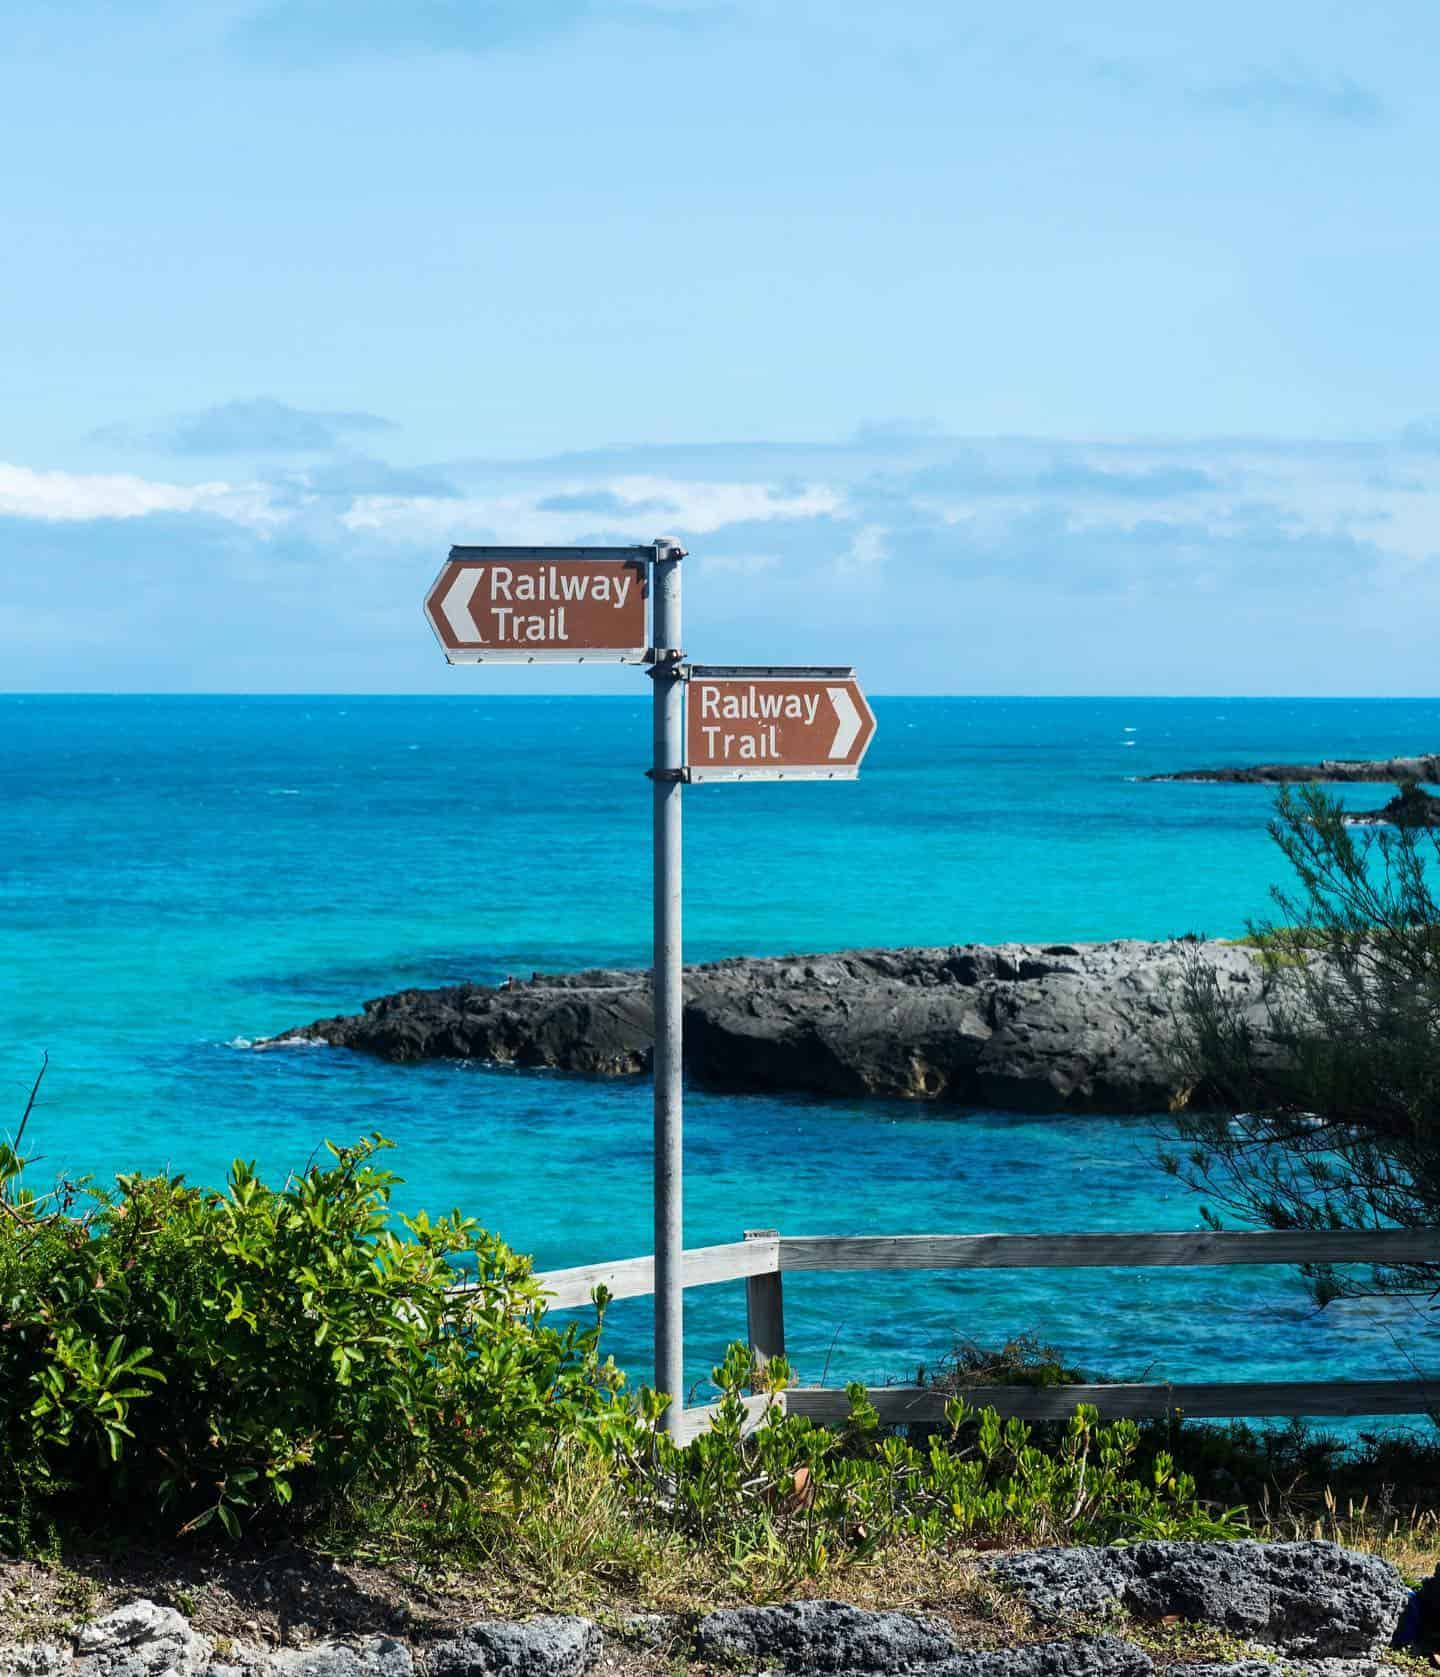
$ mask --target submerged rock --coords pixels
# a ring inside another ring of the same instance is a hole
[[[1252,1029],[1264,1039],[1263,974],[1251,950],[1223,943],[1118,941],[1099,944],[970,945],[731,960],[688,968],[684,980],[686,1073],[699,1085],[736,1092],[791,1091],[846,1097],[914,1098],[1031,1111],[1156,1111],[1176,1090],[1166,1050],[1172,992],[1185,958],[1203,958],[1246,1003]],[[648,1069],[654,1036],[649,974],[642,971],[594,970],[566,975],[536,975],[495,987],[469,984],[434,990],[411,989],[365,1003],[363,1012],[319,1021],[256,1046],[322,1042],[402,1062],[449,1057],[604,1076],[636,1075]]]

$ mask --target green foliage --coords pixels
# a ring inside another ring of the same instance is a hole
[[[1402,827],[1424,828],[1435,825],[1440,814],[1440,801],[1424,790],[1418,779],[1410,776],[1399,783],[1396,796],[1386,807],[1386,814],[1394,825]]]
[[[1198,951],[1187,960],[1175,1007],[1174,1059],[1183,1094],[1175,1118],[1186,1150],[1164,1160],[1171,1170],[1207,1195],[1211,1222],[1225,1209],[1272,1228],[1429,1227],[1440,1224],[1440,903],[1434,893],[1440,834],[1417,827],[1355,830],[1347,825],[1343,805],[1316,786],[1281,790],[1269,832],[1298,879],[1298,888],[1272,892],[1282,918],[1249,929],[1263,980],[1263,1032],[1253,1028],[1243,991],[1225,983]],[[1320,1303],[1351,1291],[1432,1291],[1438,1271],[1433,1267],[1374,1270],[1367,1280],[1325,1269],[1308,1272]]]
[[[597,1565],[637,1578],[658,1564],[720,1568],[740,1582],[815,1576],[884,1547],[1238,1533],[1236,1511],[1210,1514],[1164,1447],[1144,1451],[1132,1423],[1101,1426],[1090,1409],[1040,1433],[951,1395],[944,1424],[908,1436],[884,1427],[861,1386],[848,1387],[849,1419],[832,1430],[786,1414],[778,1400],[755,1427],[747,1392],[777,1400],[791,1378],[782,1358],[754,1369],[746,1346],[733,1345],[713,1376],[722,1396],[712,1429],[680,1448],[659,1427],[667,1401],[646,1388],[632,1393],[598,1347],[607,1296],[598,1288],[596,1321],[559,1330],[547,1325],[529,1263],[467,1218],[395,1217],[378,1138],[331,1153],[277,1190],[237,1161],[222,1192],[198,1191],[176,1176],[120,1176],[111,1192],[78,1185],[41,1198],[26,1190],[17,1148],[0,1153],[0,1548],[37,1553],[79,1536],[159,1540],[185,1533],[298,1537],[368,1554],[427,1553],[508,1566],[524,1551],[536,1577]],[[1073,1375],[1055,1354],[1015,1341],[988,1372],[1024,1365],[1038,1384]]]
[[[1080,1406],[1048,1447],[1038,1443],[1027,1425],[954,1395],[945,1405],[945,1422],[921,1443],[884,1428],[862,1385],[848,1386],[849,1421],[832,1431],[772,1405],[761,1424],[747,1433],[744,1388],[777,1395],[790,1381],[789,1369],[780,1358],[752,1371],[746,1346],[736,1344],[712,1375],[723,1396],[712,1429],[682,1449],[657,1436],[643,1459],[631,1463],[631,1479],[650,1517],[711,1550],[723,1549],[740,1572],[786,1560],[794,1573],[818,1576],[843,1560],[866,1559],[885,1546],[1028,1542],[1101,1542],[1140,1537],[1234,1537],[1248,1531],[1238,1509],[1210,1512],[1197,1498],[1194,1483],[1162,1448],[1141,1460],[1139,1428],[1125,1420],[1101,1426],[1094,1408]]]
[[[986,1385],[1025,1385],[1043,1389],[1068,1384],[1084,1384],[1091,1378],[1081,1369],[1067,1363],[1060,1351],[1029,1334],[1008,1339],[997,1351],[969,1342],[961,1342],[932,1369],[919,1368],[916,1384],[929,1384],[939,1389],[958,1391]]]
[[[374,1163],[381,1139],[341,1149],[276,1191],[238,1160],[222,1193],[198,1191],[176,1176],[121,1176],[113,1193],[83,1188],[42,1200],[22,1188],[17,1150],[0,1153],[0,1544],[31,1547],[55,1523],[96,1519],[143,1534],[198,1530],[213,1521],[234,1537],[244,1524],[301,1531],[323,1520],[359,1525],[402,1501],[439,1511],[458,1501],[497,1507],[546,1462],[561,1440],[630,1426],[616,1370],[598,1360],[598,1326],[547,1327],[528,1262],[459,1213],[441,1219],[392,1217],[388,1205],[396,1178]]]

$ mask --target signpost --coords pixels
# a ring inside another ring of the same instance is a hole
[[[850,667],[696,666],[688,670],[686,766],[688,780],[751,780],[854,779],[875,731],[875,720]]]
[[[425,613],[450,662],[596,662],[645,663],[649,642],[646,630],[648,567],[655,557],[655,548],[455,547],[425,601]]]
[[[647,664],[653,685],[653,837],[654,905],[653,994],[655,1021],[654,1076],[655,1386],[671,1399],[663,1424],[674,1434],[683,1409],[682,1036],[682,861],[681,794],[687,780],[854,780],[875,731],[875,720],[850,667],[686,666],[681,641],[681,546],[665,538],[644,546],[612,548],[454,547],[425,600],[425,613],[449,662],[609,662]],[[653,626],[647,633],[647,605],[653,605]]]

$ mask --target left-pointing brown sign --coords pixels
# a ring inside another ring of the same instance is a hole
[[[507,662],[644,662],[647,649],[648,562],[654,558],[654,548],[589,548],[455,547],[425,601],[425,613],[450,663]]]

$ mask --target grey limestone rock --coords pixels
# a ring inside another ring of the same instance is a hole
[[[76,1638],[76,1658],[65,1677],[198,1677],[209,1665],[213,1644],[195,1632],[180,1613],[143,1598],[122,1606],[82,1627]]]
[[[1379,1558],[1348,1551],[1330,1542],[1204,1543],[1143,1542],[1124,1549],[1063,1549],[1034,1551],[1000,1560],[992,1575],[1017,1587],[1037,1616],[1046,1619],[1102,1615],[1123,1609],[1147,1620],[1174,1614],[1295,1655],[1362,1658],[1389,1641],[1407,1599],[1407,1590],[1393,1567]]]
[[[598,1625],[586,1618],[564,1615],[543,1615],[525,1622],[483,1621],[471,1626],[455,1638],[433,1645],[423,1661],[429,1677],[539,1677],[576,1677],[590,1668],[601,1653],[602,1638]]]
[[[1038,1111],[1089,1110],[1154,1112],[1174,1094],[1175,1077],[1165,1050],[1171,990],[1188,959],[1202,958],[1241,1002],[1252,1030],[1265,1041],[1262,973],[1252,951],[1217,941],[1202,943],[1122,941],[1081,945],[969,945],[730,960],[688,968],[684,979],[686,1071],[700,1085],[735,1091],[789,1090],[850,1097],[902,1097]],[[321,1020],[256,1046],[319,1041],[400,1061],[455,1057],[600,1075],[633,1075],[649,1067],[654,1022],[648,973],[598,970],[564,975],[536,975],[493,988],[470,984],[437,990],[411,990],[366,1002],[363,1013]]]
[[[1153,1677],[1153,1664],[1144,1651],[1116,1637],[1093,1636],[1061,1641],[1030,1644],[1008,1649],[964,1652],[930,1669],[925,1677]]]
[[[70,1652],[52,1643],[41,1642],[0,1649],[0,1677],[51,1677],[70,1662]]]
[[[1180,1663],[1167,1668],[1166,1677],[1398,1677],[1398,1668],[1378,1659],[1323,1658],[1301,1662],[1290,1660],[1274,1661],[1251,1657],[1228,1661],[1205,1661]]]
[[[1166,1677],[1285,1677],[1293,1668],[1258,1658],[1246,1658],[1233,1661],[1202,1661],[1181,1663],[1168,1668]]]
[[[409,1647],[389,1637],[372,1637],[353,1643],[323,1642],[304,1647],[282,1649],[269,1654],[259,1666],[261,1677],[413,1677],[414,1665]]]
[[[706,1615],[698,1626],[696,1640],[700,1656],[765,1669],[781,1667],[788,1671],[889,1673],[934,1666],[958,1653],[950,1628],[939,1621],[901,1612],[873,1612],[835,1601],[803,1600],[784,1605],[719,1610]]]

